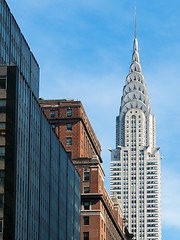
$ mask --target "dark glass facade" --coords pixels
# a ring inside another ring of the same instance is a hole
[[[30,239],[48,239],[60,240],[69,239],[80,239],[80,194],[81,190],[80,177],[70,159],[69,159],[65,150],[45,116],[32,92],[27,85],[23,78],[19,78],[19,69],[15,66],[10,66],[6,67],[0,67],[0,76],[3,75],[7,80],[7,89],[2,91],[6,91],[6,99],[0,99],[0,103],[5,101],[6,105],[6,110],[4,115],[6,116],[6,135],[0,138],[5,138],[5,147],[1,146],[1,162],[4,162],[4,169],[0,170],[2,180],[3,190],[4,197],[3,226],[3,239]],[[2,114],[0,115],[1,120]]]
[[[81,190],[80,177],[62,145],[40,107],[38,102],[39,92],[39,67],[7,4],[4,0],[0,0],[0,239],[9,240],[47,240],[80,240],[80,198]]]
[[[19,73],[26,81],[29,87],[32,89],[33,93],[36,97],[38,100],[39,94],[39,67],[23,35],[22,34],[20,29],[16,22],[16,21],[11,13],[9,8],[5,0],[0,0],[0,64],[3,65],[17,65],[19,69]]]

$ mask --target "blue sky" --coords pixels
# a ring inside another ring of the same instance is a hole
[[[40,96],[46,99],[55,99],[67,98],[81,100],[88,116],[102,147],[103,166],[106,174],[106,187],[109,191],[109,176],[110,154],[106,148],[115,148],[115,119],[119,111],[122,90],[130,66],[134,33],[134,1],[126,0],[54,0],[7,0],[10,7],[26,39],[40,66]],[[180,78],[179,74],[180,64],[180,16],[179,12],[180,4],[178,0],[169,0],[149,1],[137,0],[137,33],[139,44],[142,69],[148,88],[152,112],[156,117],[157,139],[157,146],[161,147],[160,152],[163,157],[162,162],[162,240],[170,239],[175,240],[180,233],[180,173],[179,149],[180,125],[180,113],[179,109],[180,95]]]

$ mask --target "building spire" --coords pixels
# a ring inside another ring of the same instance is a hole
[[[135,40],[137,38],[136,25],[136,1],[135,4]]]
[[[135,30],[134,43],[134,52],[137,51],[138,53],[138,47],[137,34],[137,30],[136,17],[136,0],[135,3]]]

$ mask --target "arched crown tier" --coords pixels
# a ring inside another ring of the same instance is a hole
[[[138,48],[138,42],[136,36],[135,36],[133,48],[132,61],[130,68],[129,74],[126,79],[126,83],[123,90],[123,95],[121,101],[120,116],[120,120],[124,116],[129,109],[135,108],[139,109],[145,113],[145,115],[151,114],[150,103],[147,88],[147,87],[144,80],[144,76],[143,76],[139,57]]]

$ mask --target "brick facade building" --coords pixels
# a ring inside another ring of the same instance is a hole
[[[105,174],[98,157],[94,156],[91,158],[81,158],[73,160],[73,162],[79,173],[81,177],[81,240],[123,240],[132,239],[132,235],[130,234],[125,226],[125,221],[122,217],[122,210],[120,206],[116,193],[111,200],[104,185],[104,180]]]
[[[101,154],[101,147],[99,141],[98,141],[82,105],[81,101],[67,100],[40,100],[40,104],[66,150],[72,158],[72,160],[81,177],[81,240],[127,240],[132,239],[132,235],[130,234],[125,226],[125,221],[122,217],[122,210],[117,197],[116,194],[111,199],[104,186],[104,182],[105,174],[101,164],[102,163]]]
[[[44,100],[40,99],[40,104],[44,111],[47,117],[54,128],[56,133],[61,141],[66,150],[71,156],[72,160],[81,157],[92,157],[93,155],[97,155],[102,163],[101,154],[101,146],[95,134],[86,114],[82,104],[80,101],[68,100]]]

